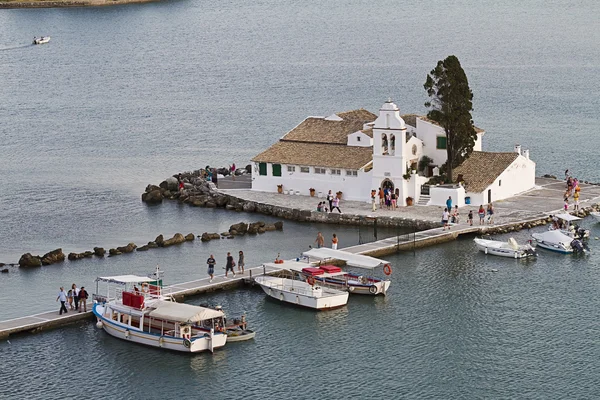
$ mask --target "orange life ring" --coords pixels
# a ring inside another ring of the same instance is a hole
[[[315,280],[314,277],[310,276],[308,277],[307,277],[306,281],[309,285],[313,286],[315,284]]]
[[[388,276],[392,274],[392,269],[390,265],[391,264],[386,264],[383,269],[383,272]]]

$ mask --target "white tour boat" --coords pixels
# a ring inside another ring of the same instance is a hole
[[[316,248],[302,253],[310,264],[311,259],[318,261],[318,265],[308,264],[302,264],[285,267],[302,275],[309,282],[316,281],[327,286],[342,290],[346,290],[354,294],[376,295],[381,294],[385,295],[391,283],[390,279],[383,279],[373,276],[374,269],[381,267],[385,275],[389,276],[392,272],[390,263],[384,260],[378,259],[373,257],[350,253],[342,250],[337,250],[326,248]],[[347,266],[358,268],[370,272],[367,274],[360,274],[343,271],[340,267],[333,265],[320,265],[324,262],[330,262],[333,260],[340,260],[345,262]]]
[[[590,231],[582,228],[572,222],[582,220],[582,218],[566,213],[552,215],[553,223],[549,226],[548,230],[557,230],[570,237],[574,239],[587,239],[590,235]]]
[[[270,297],[286,303],[318,310],[327,310],[341,307],[347,304],[349,293],[346,291],[342,291],[318,285],[312,285],[304,281],[286,278],[276,277],[263,275],[254,278],[255,282],[260,285],[264,292]],[[276,267],[282,267],[278,263]]]
[[[550,250],[562,253],[580,253],[589,251],[589,249],[580,239],[574,239],[571,237],[566,235],[559,230],[552,230],[544,232],[531,234],[537,246]]]
[[[598,222],[600,222],[600,212],[590,212],[590,216],[591,216]]]
[[[44,44],[49,42],[50,41],[50,37],[48,36],[44,37],[39,37],[41,38],[34,37],[33,42],[32,44],[36,45],[40,44]]]
[[[518,259],[537,255],[534,248],[530,244],[520,245],[512,238],[509,238],[507,242],[477,238],[475,238],[474,241],[478,249],[486,254],[487,254]]]
[[[156,278],[158,271],[154,277],[127,275],[96,278],[98,294],[98,283],[103,282],[108,286],[106,296],[95,294],[93,312],[97,318],[97,326],[103,328],[108,334],[121,339],[150,346],[185,352],[212,351],[226,344],[227,335],[224,331],[224,315],[222,311],[174,302],[163,295],[160,279]],[[119,287],[111,292],[111,284]]]

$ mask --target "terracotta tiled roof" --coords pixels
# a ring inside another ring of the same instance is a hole
[[[518,157],[518,153],[514,152],[484,152],[474,151],[462,164],[453,170],[453,176],[456,180],[461,174],[466,186],[466,191],[476,193],[480,193],[495,181],[501,173],[505,171]]]
[[[372,138],[373,136],[373,129],[371,128],[369,129],[367,129],[361,130],[361,132]]]
[[[405,122],[406,124],[416,128],[416,118],[419,116],[415,114],[406,114],[401,116],[401,117]]]
[[[365,109],[361,108],[361,109],[354,110],[343,112],[337,113],[336,115],[345,120],[359,121],[368,122],[374,121],[378,116],[374,114]]]
[[[365,123],[374,121],[377,116],[364,109],[343,112],[335,114],[342,119],[341,121],[329,120],[323,118],[313,117],[307,118],[301,123],[285,135],[283,139],[290,141],[296,141],[320,143],[330,143],[347,144],[347,135],[363,129]]]
[[[266,162],[293,165],[297,165],[358,170],[371,161],[373,156],[372,147],[363,147],[318,143],[310,143],[281,140],[251,160],[255,162]]]
[[[347,135],[363,129],[364,122],[353,120],[331,121],[320,118],[315,118],[309,117],[284,136],[283,140],[290,141],[295,141],[321,143],[330,143],[347,144]]]

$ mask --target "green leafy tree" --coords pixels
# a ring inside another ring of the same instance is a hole
[[[437,65],[428,75],[424,86],[430,99],[425,105],[429,109],[427,117],[436,122],[445,129],[446,137],[446,148],[447,154],[446,171],[449,181],[452,182],[452,170],[463,162],[471,153],[478,135],[474,128],[471,115],[473,94],[469,86],[467,77],[456,56],[452,55],[442,61],[438,61]]]

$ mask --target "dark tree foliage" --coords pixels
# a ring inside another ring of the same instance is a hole
[[[444,128],[447,138],[446,143],[447,157],[446,170],[449,181],[452,182],[452,170],[463,162],[473,150],[477,135],[473,125],[471,113],[473,109],[472,104],[473,95],[468,83],[467,77],[456,56],[452,55],[442,61],[438,61],[437,65],[428,75],[424,86],[430,99],[425,105],[429,110],[427,117],[436,122]]]

